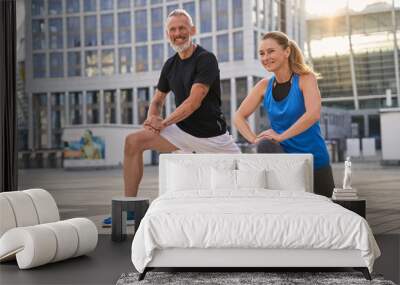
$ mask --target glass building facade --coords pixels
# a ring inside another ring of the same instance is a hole
[[[400,59],[395,53],[399,54],[400,38],[400,31],[398,27],[400,20],[400,2],[398,1],[392,7],[392,1],[385,3],[379,3],[367,6],[363,11],[343,14],[328,18],[316,18],[307,20],[308,35],[307,40],[307,55],[314,68],[321,76],[319,84],[324,106],[345,109],[352,111],[353,122],[359,125],[358,136],[380,136],[378,109],[398,105],[396,93],[400,92],[396,77],[399,73]]]
[[[302,46],[303,42],[304,14],[304,0],[153,0],[27,0],[26,56],[27,60],[27,81],[26,90],[29,97],[30,130],[28,148],[33,149],[62,148],[61,136],[63,127],[71,125],[104,124],[128,124],[139,126],[145,120],[150,101],[163,64],[167,58],[174,54],[165,36],[165,23],[168,13],[177,8],[183,8],[189,12],[198,31],[193,40],[215,54],[219,62],[222,94],[222,107],[230,129],[236,139],[241,139],[232,125],[232,116],[256,80],[268,75],[258,62],[257,46],[260,38],[266,31],[280,29],[286,32]],[[260,129],[258,122],[265,121],[265,115],[261,111],[249,119],[253,128]],[[163,112],[169,115],[174,109],[174,95],[170,93]]]

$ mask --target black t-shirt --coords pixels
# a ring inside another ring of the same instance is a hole
[[[201,83],[209,86],[209,90],[202,102],[200,107],[187,118],[177,123],[177,126],[184,131],[196,137],[204,138],[217,136],[226,133],[226,122],[221,110],[221,96],[219,70],[217,59],[214,55],[198,45],[190,58],[182,60],[177,53],[166,61],[162,69],[157,89],[165,93],[171,91],[174,93],[176,106],[179,106],[183,101],[189,97],[193,83]]]

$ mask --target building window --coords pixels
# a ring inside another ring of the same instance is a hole
[[[35,53],[37,54],[33,54],[33,77],[36,78],[44,78],[46,75],[46,55],[43,53]]]
[[[58,15],[62,14],[62,0],[48,0],[48,14],[51,15]]]
[[[258,26],[258,22],[257,7],[257,0],[251,0],[252,4],[252,23],[254,27],[257,27]]]
[[[195,3],[193,2],[186,2],[188,3],[183,3],[183,9],[187,11],[192,18],[194,25],[196,22],[196,16]]]
[[[97,44],[97,29],[96,16],[85,16],[84,20],[85,38],[85,46],[96,46]]]
[[[101,63],[102,71],[102,75],[110,75],[114,74],[114,69],[115,71],[114,64],[114,51],[113,49],[109,49],[107,50],[102,50],[102,58]]]
[[[79,13],[80,11],[80,1],[78,0],[70,0],[66,1],[66,7],[67,13]]]
[[[168,95],[166,99],[167,100],[169,100],[169,108],[168,112],[171,113],[176,110],[175,95],[172,91],[168,94]]]
[[[106,15],[102,15],[101,18],[101,41],[102,45],[110,45],[114,44],[114,31],[113,16],[112,14],[108,14]]]
[[[271,12],[270,22],[271,30],[278,30],[280,26],[279,6],[279,1],[277,0],[273,0],[271,4],[272,6],[270,10]]]
[[[53,19],[49,19],[49,48],[52,49],[62,49],[63,47],[63,38],[62,23],[62,19],[60,18],[57,18]]]
[[[139,10],[135,11],[135,32],[136,42],[146,42],[147,40],[147,15],[146,10]]]
[[[168,15],[174,10],[178,9],[180,7],[176,4],[172,4],[174,5],[168,5],[167,8],[167,15]]]
[[[108,10],[112,10],[113,8],[113,4],[114,0],[100,0],[100,9],[103,11]]]
[[[70,118],[69,124],[74,125],[82,124],[82,112],[83,100],[82,93],[80,92],[69,92],[69,120]]]
[[[132,61],[131,48],[120,48],[119,51],[119,73],[122,74],[131,73],[132,71]]]
[[[212,16],[211,18],[212,12],[212,4],[211,0],[200,0],[200,32],[203,33],[211,32],[212,30]]]
[[[121,9],[126,8],[130,8],[130,0],[118,0],[118,8]]]
[[[130,12],[126,12],[122,13],[118,13],[118,42],[121,44],[131,43],[131,19]]]
[[[44,14],[44,0],[32,0],[31,10],[32,16],[43,16]]]
[[[152,36],[152,40],[159,40],[163,39],[163,8],[161,7],[159,8],[152,8],[151,10]]]
[[[104,123],[109,124],[115,124],[116,122],[116,95],[115,90],[108,90],[104,91]]]
[[[151,0],[151,5],[155,5],[163,3],[162,2],[162,0]]]
[[[61,52],[52,52],[54,53],[50,53],[50,77],[62,77],[64,76],[63,67],[64,67],[63,62],[63,53]]]
[[[97,0],[84,0],[84,10],[85,12],[89,12],[96,11],[97,9],[97,8],[96,4]]]
[[[220,62],[224,62],[229,61],[229,41],[228,34],[224,34],[222,35],[218,35],[217,38],[217,55],[218,59]]]
[[[77,52],[68,52],[68,76],[71,77],[77,76],[81,76],[81,55],[79,51]]]
[[[236,78],[236,92],[237,104],[237,108],[239,108],[239,107],[247,95],[247,78],[245,77],[241,77],[243,78]]]
[[[133,102],[132,89],[124,89],[120,91],[121,113],[121,123],[124,124],[133,124]]]
[[[163,64],[164,60],[163,53],[164,55],[164,48],[163,44],[154,44],[152,47],[152,70],[160,70]]]
[[[258,11],[259,23],[261,28],[264,29],[266,28],[265,8],[265,5],[264,0],[258,0]]]
[[[228,1],[226,0],[216,0],[216,14],[218,15],[217,20],[217,30],[224,30],[228,29]]]
[[[231,88],[230,79],[225,79],[227,80],[221,80],[221,109],[226,119],[227,125],[230,132],[231,124],[231,100],[230,95],[231,97]]]
[[[91,51],[86,51],[85,54],[85,73],[87,77],[90,77],[98,75],[98,66],[97,68],[98,62],[98,57],[96,49]]]
[[[213,43],[211,35],[210,37],[208,37],[200,38],[200,45],[207,50],[211,52],[213,52]]]
[[[80,17],[68,17],[67,20],[67,47],[69,48],[80,47],[81,43],[80,26]]]
[[[247,95],[247,78],[245,77],[241,78],[236,78],[236,88],[237,110]],[[241,141],[246,141],[244,137],[239,133],[238,134],[238,140]]]
[[[38,20],[32,20],[32,46],[34,50],[45,49],[45,43],[46,45],[45,38],[45,21],[42,19]]]
[[[279,9],[278,7],[279,13],[279,30],[285,33],[287,33],[286,28],[286,1],[279,1]]]
[[[97,91],[87,91],[86,94],[86,100],[87,120],[87,124],[97,124],[100,122],[99,117],[100,119],[99,112],[100,108],[99,99],[99,92]]]
[[[141,7],[146,6],[147,2],[147,0],[134,0],[134,6],[137,7]]]
[[[167,54],[168,58],[174,55],[176,52],[171,46],[168,42],[167,46],[167,50],[168,56]]]
[[[333,102],[325,102],[324,101],[323,106],[334,108],[344,109],[347,110],[351,110],[355,108],[353,100],[349,101],[345,101]]]
[[[148,71],[148,50],[147,46],[137,46],[136,49],[136,72],[141,72]]]
[[[233,9],[232,18],[233,28],[243,27],[243,7],[242,0],[232,0],[232,7],[234,7]]]
[[[48,144],[48,118],[47,97],[47,93],[38,93],[33,95],[33,112],[36,116],[33,116],[33,131],[34,149],[42,149],[47,148]]]
[[[237,32],[234,32],[233,35],[233,54],[234,60],[243,60],[244,55],[243,46],[243,32],[241,31]]]
[[[51,146],[54,148],[63,148],[62,133],[62,129],[65,125],[65,108],[64,110],[65,102],[65,93],[51,93],[51,127],[52,131],[51,140]]]
[[[254,31],[253,34],[254,38],[253,43],[254,41],[254,49],[253,51],[254,55],[254,59],[258,59],[259,54],[258,53],[258,36],[259,36],[257,31]]]
[[[141,125],[143,124],[147,116],[148,108],[149,110],[150,99],[149,92],[149,88],[138,88],[137,92],[138,114],[138,124]]]

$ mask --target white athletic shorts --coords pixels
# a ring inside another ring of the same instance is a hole
[[[175,152],[194,153],[241,153],[239,148],[234,141],[233,137],[227,132],[225,134],[213,137],[207,138],[199,138],[191,135],[181,130],[175,123],[163,129],[160,133],[160,135],[174,145],[180,150]]]

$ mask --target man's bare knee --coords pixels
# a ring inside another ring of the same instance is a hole
[[[142,152],[149,149],[149,145],[148,142],[156,135],[146,130],[141,130],[137,132],[126,136],[125,141],[125,154],[129,155],[133,155],[137,153]]]
[[[124,150],[126,155],[132,155],[139,152],[143,151],[142,148],[142,142],[143,140],[142,135],[138,132],[139,133],[134,133],[126,136],[125,141],[125,148]]]

